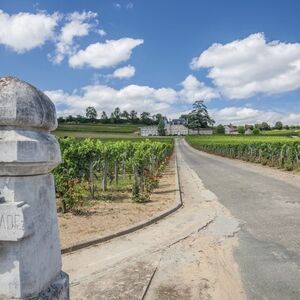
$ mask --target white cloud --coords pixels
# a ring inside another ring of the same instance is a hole
[[[186,110],[190,108],[192,102],[195,101],[194,95],[204,94],[200,90],[204,88],[204,93],[208,98],[218,96],[211,91],[206,92],[207,87],[203,84],[196,81],[193,85],[186,84],[190,79],[189,75],[180,90],[175,90],[171,88],[163,87],[156,89],[148,86],[136,85],[129,85],[120,89],[116,89],[104,84],[96,84],[83,87],[80,91],[75,91],[71,94],[66,93],[62,90],[46,91],[46,93],[56,105],[60,115],[77,114],[84,114],[86,107],[93,106],[98,110],[112,111],[117,106],[125,110],[148,111],[152,113],[162,113],[168,115],[180,114],[182,107]]]
[[[75,54],[70,57],[69,62],[70,66],[74,68],[80,68],[86,66],[96,68],[112,67],[122,62],[126,61],[131,57],[132,51],[134,48],[144,43],[142,39],[122,38],[118,40],[108,40],[104,43],[100,43],[90,44],[85,50],[81,50]]]
[[[57,106],[59,115],[78,114],[83,114],[87,106],[94,106],[99,111],[104,110],[108,112],[113,110],[117,106],[128,111],[133,109],[140,112],[142,111],[161,112],[167,112],[169,109],[171,104],[176,101],[176,92],[168,89],[156,89],[146,86],[129,85],[119,90],[105,85],[94,85],[85,87],[78,93],[68,94],[61,90],[51,91],[44,91]]]
[[[100,29],[97,31],[99,35],[103,37],[104,36],[107,34],[105,30],[101,29]]]
[[[48,40],[53,38],[55,28],[59,19],[59,15],[55,13],[51,15],[43,13],[32,14],[30,13],[21,13],[10,15],[1,10],[0,11],[0,44],[7,46],[12,49],[18,53],[23,53],[37,47],[41,46]]]
[[[207,86],[202,82],[199,81],[195,76],[191,75],[190,75],[186,77],[186,78],[182,83],[183,88],[179,93],[180,96],[184,102],[192,103],[196,101],[197,100],[206,100],[206,101],[210,100],[214,98],[218,98],[219,94],[212,88]]]
[[[97,17],[97,13],[89,11],[90,12],[81,12],[83,13],[75,12],[71,13],[66,16],[67,21],[61,29],[60,34],[57,41],[55,55],[51,59],[53,62],[59,64],[63,60],[66,55],[73,55],[78,47],[78,45],[74,45],[74,38],[79,37],[87,36],[92,28],[97,24],[91,22]]]
[[[113,7],[117,9],[121,9],[121,4],[119,3],[113,3]]]
[[[217,123],[226,124],[232,123],[233,124],[252,124],[264,122],[267,122],[274,125],[277,121],[281,121],[285,124],[300,124],[300,113],[281,113],[269,110],[261,110],[252,108],[240,107],[227,107],[225,108],[212,110],[212,115],[214,119],[215,119]]]
[[[135,68],[133,66],[129,65],[124,67],[116,69],[111,76],[111,77],[123,79],[124,78],[130,78],[134,76],[135,74]]]
[[[191,63],[191,69],[209,68],[208,77],[212,79],[217,88],[227,97],[233,99],[238,99],[251,97],[258,93],[272,94],[290,91],[300,88],[300,43],[286,43],[277,41],[267,42],[263,33],[253,34],[242,40],[236,40],[227,44],[214,44],[206,50],[198,57],[194,58]]]

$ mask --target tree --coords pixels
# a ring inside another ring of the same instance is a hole
[[[240,134],[244,134],[245,132],[245,127],[243,126],[239,126],[238,129],[238,133]]]
[[[59,122],[57,123],[64,123],[65,121],[66,120],[62,117],[58,117],[57,121]]]
[[[253,131],[253,135],[259,135],[260,133],[260,132],[259,128],[254,128]]]
[[[163,117],[162,114],[158,113],[157,114],[153,116],[153,118],[156,124],[159,124],[160,120],[164,118]]]
[[[88,107],[86,110],[86,117],[92,121],[96,121],[95,120],[97,117],[97,112],[95,108],[93,107]]]
[[[121,112],[119,107],[116,107],[113,113],[115,119],[115,123],[119,123],[121,118]]]
[[[164,122],[163,118],[161,118],[158,125],[158,132],[159,136],[165,136],[166,134],[165,126],[165,122]]]
[[[269,124],[266,122],[262,122],[261,126],[261,130],[270,130],[271,129]]]
[[[103,123],[107,123],[108,122],[108,118],[106,113],[107,112],[103,111],[102,110],[101,119],[103,122]]]
[[[126,120],[128,121],[129,119],[129,113],[125,110],[121,113],[121,117]]]
[[[255,128],[253,127],[255,126],[251,125],[246,124],[245,127],[245,129],[248,129],[253,130]]]
[[[225,129],[223,125],[221,124],[219,124],[216,128],[216,133],[219,134],[225,134]]]
[[[150,118],[150,113],[148,112],[142,112],[140,118],[142,123],[146,125],[151,125],[152,123],[151,116]]]
[[[135,110],[132,110],[129,114],[129,118],[132,124],[133,123],[137,123],[138,122],[137,113]]]
[[[277,121],[275,124],[274,128],[279,130],[283,129],[283,123],[281,121]]]
[[[112,112],[110,116],[110,123],[115,124],[116,123],[116,119],[114,113]]]
[[[199,129],[202,128],[209,128],[209,126],[213,125],[215,122],[209,115],[206,107],[203,100],[197,100],[199,101],[195,101],[193,105],[193,109],[188,118],[189,122],[188,126],[193,129],[197,129],[199,134]]]

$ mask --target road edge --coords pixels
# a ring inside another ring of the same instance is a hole
[[[149,218],[143,221],[121,230],[98,238],[77,243],[67,247],[61,248],[61,254],[66,254],[70,253],[92,246],[97,245],[128,234],[144,228],[157,222],[168,216],[176,211],[183,206],[182,193],[180,183],[177,155],[176,148],[175,151],[175,186],[176,190],[175,201],[175,205],[159,214],[151,218]]]

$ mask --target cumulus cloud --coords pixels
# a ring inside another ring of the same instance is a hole
[[[130,85],[118,90],[106,85],[93,85],[84,87],[79,93],[67,94],[63,90],[45,91],[45,92],[53,101],[57,107],[59,115],[78,114],[83,114],[87,106],[94,106],[97,110],[102,111],[102,110],[111,111],[118,106],[123,110],[150,111],[154,113],[157,112],[166,112],[170,105],[172,103],[176,101],[176,92],[168,89],[156,89],[146,86]]]
[[[111,77],[115,78],[119,78],[121,79],[126,78],[130,78],[134,76],[135,74],[135,68],[133,66],[129,65],[124,67],[116,69],[111,76]]]
[[[97,17],[97,13],[89,11],[90,12],[81,12],[83,13],[75,12],[71,13],[66,16],[66,21],[67,21],[61,29],[60,33],[57,39],[56,49],[55,54],[51,59],[54,63],[59,63],[63,60],[66,55],[70,55],[74,54],[79,45],[74,45],[74,38],[79,37],[87,36],[92,28],[96,26],[96,22],[91,22]]]
[[[100,29],[97,31],[100,36],[105,36],[107,34],[105,30],[101,29]]]
[[[134,48],[144,43],[142,39],[122,38],[118,40],[108,40],[104,43],[98,43],[90,44],[86,49],[78,51],[76,54],[72,55],[69,59],[69,63],[71,67],[76,68],[80,68],[85,66],[89,67],[98,68],[111,67],[115,66],[120,63],[127,61],[131,57],[132,51]]]
[[[261,110],[252,108],[242,107],[227,107],[225,108],[212,110],[212,115],[214,119],[215,119],[217,123],[226,124],[232,123],[233,124],[252,124],[264,122],[267,122],[274,125],[277,121],[281,121],[285,124],[300,124],[300,113],[287,113],[277,112],[269,110]]]
[[[192,69],[208,68],[208,77],[212,79],[217,88],[227,97],[233,99],[239,99],[251,97],[258,93],[272,94],[290,91],[300,88],[300,43],[286,43],[277,41],[267,42],[263,33],[257,33],[251,35],[244,39],[240,40],[236,40],[227,44],[214,44],[202,53],[199,57],[195,57],[192,61],[190,65]]]
[[[55,28],[57,25],[59,18],[59,14],[55,13],[51,15],[43,13],[32,14],[30,13],[21,13],[10,15],[1,10],[0,11],[0,44],[7,46],[13,50],[18,53],[23,53],[32,49],[43,45],[47,41],[53,38]]]
[[[191,78],[188,76],[184,81],[180,90],[165,87],[157,88],[158,89],[147,86],[137,85],[129,85],[117,90],[107,85],[100,84],[96,84],[83,87],[80,91],[74,91],[72,94],[66,93],[62,90],[46,91],[46,93],[56,105],[60,115],[77,114],[83,114],[87,106],[93,106],[98,110],[112,111],[116,107],[127,110],[148,111],[152,113],[161,113],[171,115],[180,114],[182,106],[189,110],[192,102],[200,98],[194,99],[195,95],[207,95],[207,100],[218,95],[211,91],[207,92],[207,87],[195,79],[194,84],[187,84]],[[201,91],[203,88],[204,92]]]
[[[190,75],[186,77],[186,78],[182,83],[183,88],[179,93],[180,97],[186,102],[192,103],[196,101],[197,100],[206,100],[206,101],[210,100],[214,98],[218,98],[219,96],[218,92],[214,89],[205,85],[204,83],[199,81],[195,76],[191,75]]]

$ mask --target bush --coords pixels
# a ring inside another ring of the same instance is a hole
[[[261,133],[259,129],[258,128],[254,128],[253,131],[253,135],[259,135]]]

